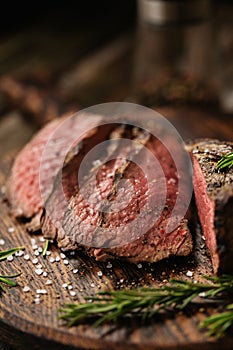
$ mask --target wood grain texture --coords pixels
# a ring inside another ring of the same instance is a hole
[[[219,343],[207,337],[205,332],[199,330],[198,324],[206,316],[201,309],[189,310],[184,314],[180,313],[174,316],[166,315],[157,317],[144,324],[137,318],[128,318],[120,321],[115,324],[108,324],[94,328],[89,324],[84,323],[72,328],[67,328],[64,322],[58,319],[58,308],[69,302],[83,301],[85,296],[94,295],[97,291],[108,289],[133,288],[139,286],[157,286],[167,281],[169,277],[188,278],[185,273],[189,270],[194,271],[191,279],[200,280],[201,274],[212,274],[211,264],[206,252],[200,231],[196,232],[197,238],[193,255],[187,258],[170,259],[156,264],[144,264],[140,267],[124,262],[112,261],[112,268],[107,268],[108,263],[98,263],[83,254],[67,255],[68,265],[63,258],[58,262],[51,262],[50,258],[59,256],[60,252],[53,244],[51,248],[51,255],[45,258],[38,256],[38,263],[42,265],[43,271],[48,273],[47,277],[35,273],[36,266],[32,261],[36,256],[32,247],[31,238],[35,238],[38,246],[43,246],[39,235],[31,237],[26,231],[25,224],[13,220],[9,213],[9,209],[2,193],[0,205],[0,238],[5,240],[4,250],[13,246],[25,246],[25,254],[30,255],[30,260],[25,260],[23,256],[14,258],[12,262],[6,261],[1,262],[0,270],[2,274],[22,273],[18,280],[19,287],[8,289],[0,298],[0,336],[2,340],[18,349],[113,349],[196,349],[200,348],[213,350],[219,348]],[[5,178],[11,161],[7,160],[0,163],[0,189],[4,184]],[[233,337],[229,336],[221,340],[221,346],[225,349],[231,349],[233,345]],[[35,303],[37,289],[46,289],[47,294],[40,296],[40,304]],[[70,290],[61,286],[65,283],[71,285],[76,293],[75,297],[70,295]],[[30,286],[30,291],[26,293],[22,290],[26,286]],[[48,278],[52,281],[52,285],[44,285]],[[78,269],[77,274],[72,273],[74,268]],[[9,233],[9,228],[14,228],[14,232]],[[209,309],[209,314],[217,311]],[[100,270],[103,276],[97,275]]]

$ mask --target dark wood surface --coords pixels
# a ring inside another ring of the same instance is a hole
[[[67,257],[69,264],[64,264],[63,258],[58,262],[50,262],[50,256],[56,258],[60,253],[54,244],[51,248],[52,254],[44,259],[40,254],[38,261],[42,266],[43,271],[47,272],[47,277],[39,276],[35,273],[36,266],[31,262],[35,257],[31,242],[32,237],[27,232],[24,224],[13,220],[9,213],[9,209],[2,194],[0,206],[0,238],[4,239],[6,243],[1,248],[9,248],[13,246],[25,246],[25,254],[29,254],[31,260],[26,260],[22,257],[15,257],[13,261],[5,261],[1,263],[1,273],[10,274],[20,271],[22,275],[18,278],[19,287],[8,289],[0,299],[0,316],[1,340],[19,349],[41,349],[46,346],[52,349],[80,348],[93,349],[196,349],[200,347],[204,349],[219,349],[220,343],[207,337],[205,332],[199,330],[198,324],[206,315],[200,306],[195,310],[188,310],[186,314],[179,313],[173,317],[168,315],[154,319],[143,325],[138,318],[129,318],[116,323],[93,328],[90,324],[81,324],[72,328],[67,328],[63,321],[58,319],[58,308],[69,302],[77,301],[83,301],[85,296],[93,296],[97,291],[108,289],[131,288],[147,285],[151,286],[163,284],[171,277],[185,278],[199,281],[202,274],[212,274],[211,264],[199,231],[192,228],[195,238],[195,249],[193,254],[187,258],[172,259],[153,265],[144,264],[140,267],[123,262],[115,261],[111,262],[113,268],[108,268],[107,263],[98,263],[83,254]],[[233,130],[231,118],[220,118],[210,113],[204,113],[199,110],[175,109],[159,109],[178,129],[185,138],[196,137],[215,137],[231,139]],[[4,156],[1,162],[0,175],[0,189],[4,185],[10,166],[12,157]],[[221,346],[230,350],[233,346],[233,337],[229,336],[221,340]],[[40,304],[35,303],[36,289],[46,289],[47,294],[40,296]],[[70,284],[77,295],[72,296],[67,288],[61,287],[65,283]],[[35,236],[38,246],[44,247],[39,235]],[[190,270],[194,273],[192,277],[187,277],[186,273]],[[22,290],[26,286],[30,286],[30,291],[26,293]],[[44,285],[48,278],[52,281],[52,285]],[[211,309],[207,313],[213,313],[217,310]],[[72,273],[74,268],[78,269],[77,273]],[[14,232],[8,233],[13,226]],[[100,270],[103,276],[97,275]]]

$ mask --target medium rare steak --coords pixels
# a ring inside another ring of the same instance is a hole
[[[64,117],[54,120],[48,124],[34,136],[30,142],[25,146],[17,156],[13,165],[9,179],[7,183],[7,197],[11,206],[12,213],[15,217],[34,218],[29,226],[31,230],[36,230],[40,228],[40,218],[43,208],[43,203],[52,190],[52,184],[54,179],[62,165],[68,149],[75,143],[79,143],[81,139],[90,136],[84,132],[96,126],[101,119],[101,116],[85,115],[84,119],[81,113],[71,118]],[[52,137],[52,142],[48,143],[48,140]]]
[[[233,265],[233,168],[229,169],[216,170],[216,165],[223,155],[233,151],[233,143],[207,139],[189,143],[188,148],[192,153],[194,171],[193,182],[196,202],[198,213],[204,236],[212,258],[213,267],[215,273],[232,273]]]
[[[71,152],[63,168],[58,174],[54,184],[53,190],[46,203],[44,215],[42,221],[42,230],[45,237],[57,240],[60,247],[66,250],[75,249],[82,249],[98,260],[103,260],[116,257],[123,258],[135,263],[140,261],[155,262],[173,255],[188,255],[192,250],[192,238],[188,226],[188,219],[182,217],[172,230],[168,229],[176,202],[179,188],[178,183],[187,170],[185,163],[182,170],[178,175],[176,165],[169,152],[161,141],[142,129],[127,125],[116,125],[114,130],[107,130],[106,126],[101,128],[101,133],[92,136],[78,144],[80,151],[76,152],[77,145]],[[80,169],[81,162],[90,149],[101,141],[101,139],[115,141],[101,151],[95,159],[95,153],[83,178],[82,187],[77,180],[77,174]],[[160,167],[154,167],[145,149],[156,158]],[[129,147],[120,141],[123,138],[133,142],[133,147]],[[146,177],[142,169],[147,169]],[[164,202],[162,209],[158,205]],[[56,206],[56,213],[52,210]],[[166,191],[161,190],[165,187]]]

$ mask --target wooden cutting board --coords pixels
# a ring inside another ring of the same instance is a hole
[[[86,296],[92,296],[99,290],[111,289],[134,288],[140,286],[158,286],[165,282],[171,277],[182,278],[199,281],[202,274],[212,274],[211,264],[207,254],[200,230],[195,231],[196,236],[194,253],[188,258],[176,258],[167,260],[157,264],[149,264],[135,265],[117,261],[98,263],[83,254],[69,255],[63,260],[60,255],[60,251],[53,244],[50,248],[51,254],[45,258],[35,255],[37,249],[33,249],[31,238],[35,239],[37,247],[44,247],[40,235],[29,235],[24,224],[13,220],[9,213],[9,209],[4,199],[4,194],[1,194],[0,203],[0,238],[6,242],[0,247],[1,251],[14,246],[25,246],[24,256],[14,257],[13,261],[3,261],[0,265],[0,274],[10,274],[21,272],[21,276],[17,279],[19,286],[14,288],[6,288],[6,292],[0,296],[0,340],[13,345],[18,349],[94,349],[164,349],[218,349],[220,345],[225,349],[231,349],[233,345],[233,339],[230,335],[219,342],[207,337],[205,332],[199,330],[198,323],[207,316],[199,305],[194,311],[190,309],[185,313],[179,313],[175,316],[169,315],[157,317],[144,324],[137,318],[128,318],[113,324],[109,324],[93,328],[90,324],[84,323],[68,329],[64,321],[58,320],[58,309],[67,303],[83,301]],[[4,193],[4,183],[10,164],[10,159],[0,163],[0,188]],[[45,289],[47,293],[40,296],[40,304],[36,299],[37,289]],[[41,265],[44,275],[36,275],[37,264]],[[194,274],[190,277],[185,276],[189,270]],[[29,287],[31,291],[25,292],[23,287]],[[213,309],[209,309],[208,314],[217,312]],[[38,264],[33,263],[34,258],[38,258]],[[25,260],[25,255],[29,255],[29,260]],[[51,284],[45,285],[49,278]],[[64,284],[71,286],[65,289]]]

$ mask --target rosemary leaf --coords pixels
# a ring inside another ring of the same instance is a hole
[[[5,292],[5,290],[3,286],[2,287],[2,283],[7,285],[11,287],[13,287],[17,286],[17,283],[15,281],[11,281],[11,279],[17,277],[21,275],[21,273],[16,274],[7,276],[4,276],[0,275],[0,291]]]
[[[17,248],[12,248],[4,251],[0,251],[0,261],[4,260],[9,256],[16,253],[16,252],[20,250],[24,250],[26,248],[22,247],[15,247]]]
[[[216,166],[217,171],[218,170],[226,168],[229,170],[233,165],[233,152],[231,152],[226,155],[222,156],[222,157],[218,162]]]
[[[210,336],[214,336],[217,338],[219,338],[223,336],[229,328],[233,326],[233,304],[229,304],[226,308],[227,311],[208,317],[200,324],[201,329],[202,328],[207,328],[209,329],[208,334]]]
[[[151,317],[159,312],[169,310],[175,311],[178,309],[183,309],[188,305],[196,300],[197,297],[202,296],[203,299],[214,300],[220,296],[222,299],[226,293],[232,294],[233,290],[233,276],[224,275],[221,277],[205,277],[208,283],[195,283],[179,280],[171,279],[169,284],[158,288],[142,288],[134,290],[114,291],[101,292],[94,298],[92,303],[69,304],[59,310],[61,314],[60,318],[64,319],[68,321],[68,326],[72,326],[76,324],[81,320],[93,320],[93,318],[97,318],[93,325],[97,326],[106,321],[114,321],[128,314],[135,314],[140,315],[144,319]],[[91,300],[91,297],[86,298]]]
[[[43,249],[42,256],[45,256],[49,246],[49,240],[46,240],[45,244]]]

